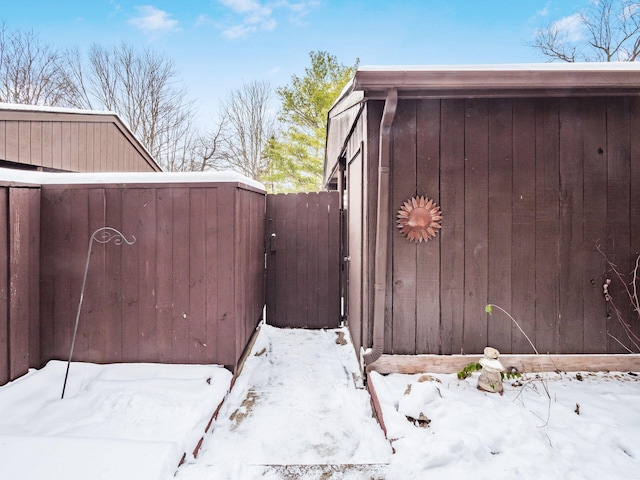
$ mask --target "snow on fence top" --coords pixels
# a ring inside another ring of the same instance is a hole
[[[47,172],[19,170],[0,168],[0,185],[40,185],[91,184],[147,184],[204,183],[234,183],[264,192],[266,191],[263,184],[239,173],[227,171],[183,172],[110,172],[86,173]]]

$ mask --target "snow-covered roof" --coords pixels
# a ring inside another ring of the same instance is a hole
[[[26,111],[31,112],[67,113],[72,114],[95,115],[107,115],[118,116],[116,112],[108,111],[88,110],[76,108],[57,107],[33,105],[6,103],[0,102],[0,110]]]
[[[606,93],[626,91],[640,94],[640,62],[584,62],[582,63],[540,63],[518,64],[466,65],[385,65],[379,66],[369,65],[359,67],[336,101],[334,107],[355,92],[379,92],[394,88],[398,90],[399,95],[407,91],[412,91],[412,95],[421,91],[429,91],[431,96],[502,96],[517,91],[517,95],[539,91],[542,95],[571,92],[575,95],[585,91],[592,95],[595,91]]]
[[[122,184],[158,184],[195,183],[234,183],[262,191],[266,191],[263,184],[239,173],[229,171],[181,172],[111,172],[89,173],[43,172],[0,168],[0,184],[35,185]]]

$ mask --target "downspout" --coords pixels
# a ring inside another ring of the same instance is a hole
[[[391,152],[391,127],[396,113],[398,96],[396,88],[391,88],[387,92],[384,108],[380,125],[378,171],[377,221],[374,254],[375,258],[374,273],[374,301],[372,321],[373,325],[373,345],[364,355],[364,362],[367,367],[379,359],[383,352],[384,344],[384,322],[386,287],[388,247],[389,207],[389,197],[390,185],[389,176]]]

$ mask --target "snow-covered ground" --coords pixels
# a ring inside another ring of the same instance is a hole
[[[215,366],[136,364],[103,365],[72,363],[64,399],[60,399],[66,368],[66,362],[51,361],[43,369],[34,371],[0,388],[0,479],[41,480],[135,480],[155,480],[172,475],[184,453],[191,452],[203,434],[213,412],[223,399],[230,386],[231,372]]]
[[[361,386],[355,355],[345,329],[325,331],[283,330],[263,325],[241,374],[227,396],[197,458],[189,455],[185,464],[175,469],[183,453],[193,450],[212,412],[223,398],[232,378],[229,372],[217,366],[127,365],[72,364],[65,400],[60,400],[65,363],[56,361],[0,388],[0,479],[208,480],[213,479],[447,479],[640,479],[640,377],[625,372],[600,374],[574,373],[531,374],[506,383],[504,395],[484,393],[476,389],[477,373],[463,381],[452,375],[370,375],[370,381],[378,395],[389,440],[372,417],[369,395]],[[415,426],[404,414],[420,414],[431,420],[428,426]]]
[[[640,479],[640,383],[636,374],[622,373],[559,373],[531,374],[506,382],[504,395],[486,393],[477,389],[478,372],[466,380],[458,380],[456,374],[433,374],[419,383],[420,375],[394,375],[382,376],[374,372],[371,381],[379,397],[388,434],[396,451],[387,471],[388,478],[472,479],[543,479],[548,480],[583,479]],[[421,412],[431,421],[427,427],[417,426],[407,420],[404,412],[415,418]]]
[[[392,453],[390,445],[372,414],[369,394],[361,386],[358,363],[346,329],[322,331],[314,330],[279,329],[264,324],[230,395],[225,401],[199,456],[181,467],[176,478],[180,480],[211,479],[301,478],[327,478],[327,469],[319,470],[308,466],[318,464],[334,466],[335,478],[370,478],[369,473],[378,471],[379,464],[389,462]],[[374,464],[371,468],[357,467]],[[283,465],[296,466],[284,469]]]

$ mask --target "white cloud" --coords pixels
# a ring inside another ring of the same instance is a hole
[[[584,30],[584,25],[578,12],[572,15],[561,19],[554,22],[552,26],[555,30],[564,34],[569,41],[579,41],[583,38]]]
[[[249,0],[219,0],[219,3],[231,10],[233,20],[230,25],[223,29],[223,34],[228,38],[234,39],[246,36],[254,32],[261,31],[272,31],[277,27],[278,23],[276,19],[276,15],[281,12],[288,12],[292,14],[291,21],[297,21],[308,13],[309,9],[319,4],[318,0],[304,0],[293,2],[289,0],[275,0],[271,1]],[[199,24],[204,24],[205,22],[199,20]]]
[[[162,10],[160,10],[152,6],[147,5],[145,6],[137,6],[135,7],[139,14],[138,16],[129,20],[129,24],[139,29],[148,34],[159,34],[168,32],[178,30],[178,21],[170,18],[170,14]]]

